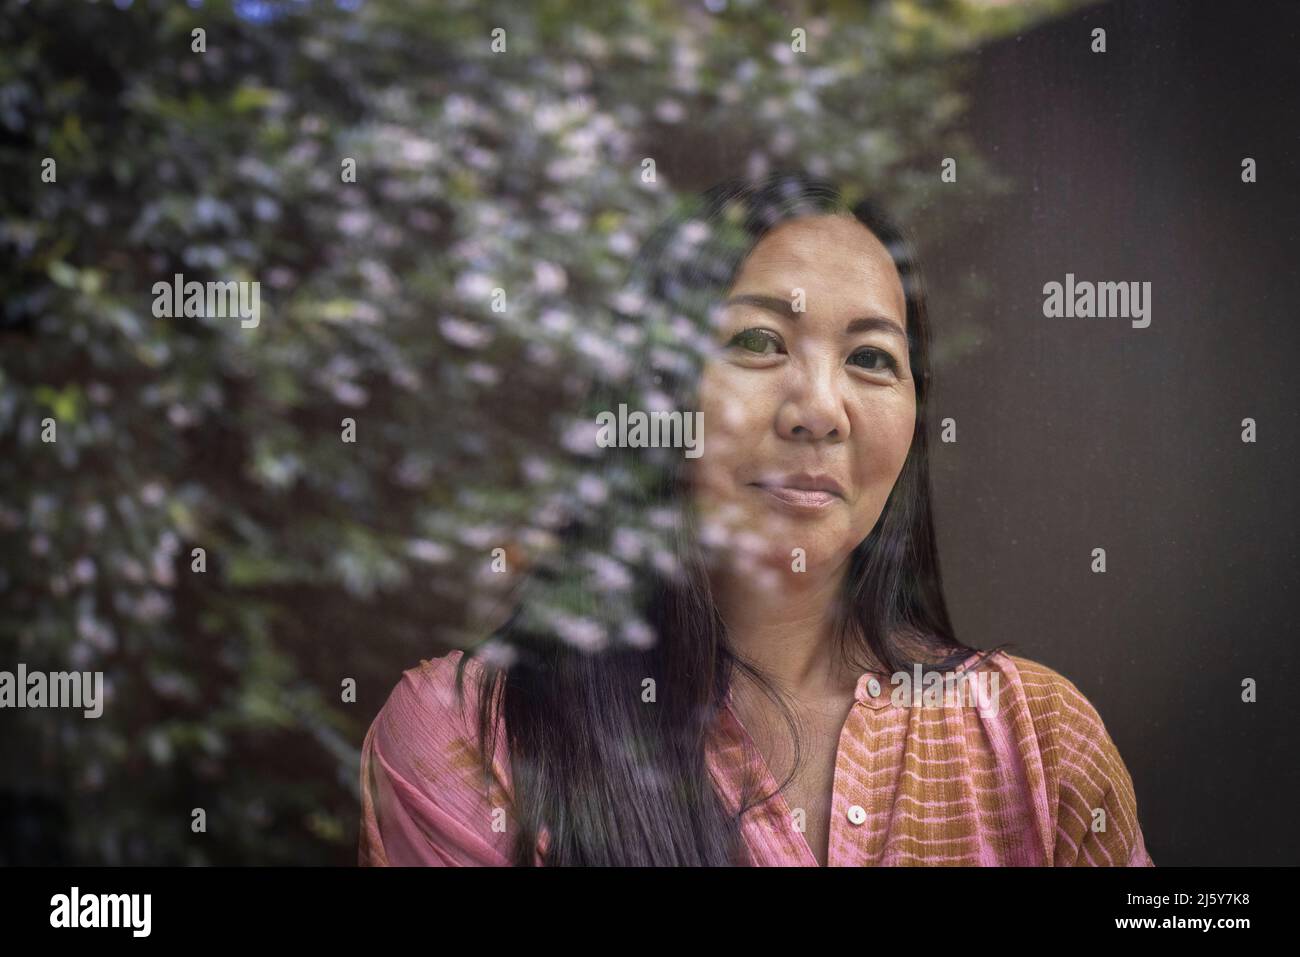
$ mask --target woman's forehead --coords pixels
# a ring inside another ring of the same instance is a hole
[[[885,246],[866,226],[853,217],[845,215],[824,215],[812,217],[803,217],[782,223],[765,234],[751,251],[749,259],[758,258],[776,263],[813,265],[824,262],[828,254],[842,260],[864,261],[864,265],[884,266],[893,271],[893,262]]]
[[[795,287],[802,288],[808,296],[819,295],[858,302],[868,298],[877,308],[895,310],[900,318],[905,315],[906,303],[900,277],[887,249],[873,233],[854,218],[842,216],[821,216],[794,220],[780,225],[764,236],[746,258],[736,278],[734,290],[788,296]]]

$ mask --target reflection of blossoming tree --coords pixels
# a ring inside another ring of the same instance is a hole
[[[966,3],[897,3],[794,23],[756,3],[734,3],[722,14],[671,3],[552,6],[541,21],[510,5],[268,3],[188,8],[139,0],[131,4],[16,4],[0,22],[0,123],[26,150],[0,152],[6,182],[30,182],[45,156],[57,161],[57,180],[3,195],[5,259],[0,408],[2,649],[31,667],[104,669],[112,696],[100,721],[65,729],[41,714],[4,743],[5,780],[69,803],[68,855],[102,863],[351,860],[354,811],[336,785],[354,783],[355,739],[400,668],[482,628],[459,627],[470,595],[485,596],[484,621],[507,611],[516,574],[557,554],[557,533],[575,514],[595,515],[645,478],[635,457],[593,468],[580,399],[593,379],[613,383],[651,409],[661,400],[647,371],[692,361],[698,330],[627,283],[629,267],[654,225],[678,209],[679,197],[721,177],[794,165],[888,197],[904,220],[938,188],[937,156],[962,155],[965,190],[979,190],[978,162],[951,131],[962,103],[952,90],[951,57],[1031,15]],[[672,516],[654,508],[601,525],[606,535],[580,553],[592,592],[552,596],[548,625],[581,647],[616,640],[644,646],[654,635],[628,612],[645,568],[671,573]],[[153,319],[148,290],[179,272],[197,280],[263,282],[263,320],[257,329]],[[170,825],[201,804],[222,827],[203,837]],[[359,707],[334,704],[341,679],[361,684]],[[504,548],[506,574],[485,571],[493,548]],[[191,52],[191,30],[207,29],[207,52]],[[488,35],[506,29],[507,52],[492,53]],[[57,422],[57,443],[40,441],[45,418]],[[354,420],[356,442],[340,441],[342,419]],[[806,31],[806,53],[791,49],[794,29]],[[322,748],[291,747],[305,730]]]

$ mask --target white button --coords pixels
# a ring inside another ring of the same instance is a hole
[[[875,677],[871,677],[868,682],[867,689],[871,697],[878,697],[881,692],[881,687],[879,682]]]
[[[861,806],[853,805],[848,810],[847,815],[850,822],[855,825],[860,825],[866,821],[866,812]]]

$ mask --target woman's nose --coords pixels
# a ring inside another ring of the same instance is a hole
[[[803,367],[793,374],[790,391],[778,411],[777,430],[782,437],[794,440],[847,439],[849,432],[849,420],[841,391],[840,372],[836,366],[821,362]]]

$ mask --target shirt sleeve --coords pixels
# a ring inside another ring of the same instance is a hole
[[[1050,746],[1058,783],[1054,857],[1053,866],[1155,866],[1144,844],[1132,779],[1098,712],[1068,679],[1054,673],[1052,734]]]
[[[361,866],[509,866],[509,846],[513,836],[507,790],[498,770],[485,776],[474,729],[476,674],[465,674],[465,700],[457,698],[455,679],[460,652],[456,651],[405,672],[367,732],[362,749],[360,775],[362,810],[358,857]]]

